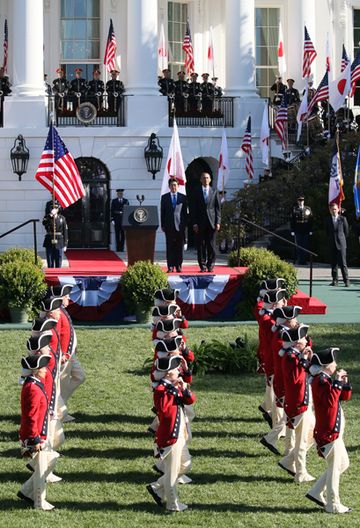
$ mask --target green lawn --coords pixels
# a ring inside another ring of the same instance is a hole
[[[358,499],[360,486],[359,459],[360,418],[359,401],[360,361],[358,355],[360,325],[314,326],[310,329],[316,346],[337,345],[343,349],[341,365],[348,370],[355,389],[352,400],[344,405],[346,420],[346,440],[351,464],[341,481],[341,495],[343,503],[356,509],[351,516],[339,517],[326,514],[303,498],[310,485],[295,485],[290,477],[277,466],[277,458],[260,445],[259,440],[267,429],[257,409],[263,394],[263,377],[210,375],[194,380],[193,387],[198,396],[191,448],[194,484],[180,487],[181,500],[189,505],[189,510],[181,514],[168,515],[159,509],[145,490],[145,484],[157,479],[152,470],[152,439],[145,432],[151,420],[151,392],[148,377],[142,371],[143,361],[150,353],[150,332],[142,329],[78,329],[79,355],[87,373],[87,380],[74,396],[70,410],[77,418],[77,422],[66,425],[66,443],[56,471],[65,479],[61,483],[48,486],[48,499],[58,507],[54,512],[29,511],[15,495],[28,474],[19,455],[17,432],[19,421],[19,388],[17,384],[20,357],[25,353],[26,331],[0,331],[0,347],[3,363],[0,393],[0,527],[28,528],[35,524],[39,527],[102,527],[149,528],[163,526],[226,527],[317,527],[360,526],[360,510]],[[245,329],[250,334],[255,334],[256,326],[188,329],[187,334],[190,345],[204,338],[233,339]],[[308,470],[317,477],[326,465],[312,449],[308,459]]]

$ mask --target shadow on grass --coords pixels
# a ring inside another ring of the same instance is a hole
[[[20,415],[0,415],[0,422],[2,421],[12,423],[18,425],[20,424]]]
[[[151,434],[145,431],[131,431],[111,430],[103,429],[99,431],[79,430],[74,429],[74,430],[65,432],[66,436],[66,439],[87,439],[108,438],[112,437],[117,438],[132,438],[137,439],[148,438],[152,438]],[[261,435],[257,433],[251,433],[232,431],[228,432],[223,430],[219,431],[199,431],[194,426],[194,435],[198,438],[228,438],[232,437],[240,439],[244,439],[255,438],[259,439]],[[16,436],[12,440],[16,441]]]
[[[115,422],[137,424],[149,425],[149,417],[144,416],[121,414],[102,414],[94,415],[82,413],[73,413],[79,423],[104,423]]]

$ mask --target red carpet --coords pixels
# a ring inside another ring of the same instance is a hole
[[[70,249],[66,252],[66,256],[69,262],[69,268],[61,268],[61,270],[55,268],[46,270],[46,276],[71,275],[99,276],[116,275],[121,275],[126,269],[126,265],[113,251],[107,250],[89,250],[85,249],[77,250],[73,250]]]

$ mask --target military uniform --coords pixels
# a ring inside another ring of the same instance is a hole
[[[64,73],[62,69],[58,69],[56,73],[59,73],[59,77],[53,81],[52,92],[55,96],[55,109],[66,110],[67,104],[67,100],[66,95],[68,94],[69,86],[69,82],[63,74]]]
[[[160,93],[165,96],[169,96],[175,92],[175,83],[173,79],[169,76],[165,76],[161,78],[160,77],[158,81],[159,89]]]
[[[55,229],[54,226],[54,218],[50,215],[45,216],[42,223],[46,230],[46,233],[43,245],[46,249],[47,260],[47,264],[50,268],[54,267],[61,268],[63,255],[63,249],[67,247],[68,243],[68,229],[65,217],[58,214],[55,217]]]
[[[198,105],[199,99],[203,99],[202,98],[201,84],[196,80],[197,78],[197,74],[194,78],[192,75],[192,80],[189,84],[189,106],[191,111],[197,111],[198,109]]]
[[[285,97],[288,105],[293,105],[291,104],[299,103],[300,101],[299,91],[295,88],[287,88],[285,92]]]
[[[175,104],[176,112],[184,113],[186,107],[185,103],[185,99],[187,99],[189,95],[189,86],[188,82],[184,78],[183,72],[179,72],[178,76],[178,80],[174,83],[175,85]]]
[[[286,85],[282,83],[281,79],[279,79],[271,86],[270,90],[276,93],[274,93],[273,102],[274,105],[279,106],[281,103],[285,93],[286,89]]]
[[[88,82],[87,90],[86,99],[93,104],[96,108],[98,110],[102,109],[103,98],[102,96],[105,89],[104,82],[98,78],[94,77],[94,79]]]
[[[312,233],[313,225],[313,215],[310,206],[305,206],[303,202],[304,199],[301,195],[298,199],[298,203],[293,207],[291,215],[290,225],[292,234],[295,238],[295,243],[303,248],[308,249],[309,243],[309,238]],[[296,247],[297,262],[300,264],[306,264],[308,258],[306,253],[300,249]]]
[[[118,81],[114,75],[115,78],[110,79],[106,84],[106,91],[108,95],[108,107],[109,111],[117,113],[119,106],[120,100],[122,96],[125,91],[125,88],[123,82],[119,80]]]
[[[81,71],[75,71],[79,76],[70,81],[70,86],[69,95],[71,96],[73,103],[73,108],[75,111],[78,105],[85,101],[86,94],[87,90],[87,84],[85,79],[80,76],[83,70],[79,69]]]
[[[4,96],[8,96],[9,95],[13,92],[12,91],[10,87],[11,86],[9,81],[8,77],[4,76],[2,77],[0,77],[0,94],[3,101]]]
[[[208,82],[208,74],[204,74],[202,75],[203,81],[201,84],[202,102],[203,112],[208,113],[212,111],[213,107],[213,100],[215,95],[214,86],[212,83]]]

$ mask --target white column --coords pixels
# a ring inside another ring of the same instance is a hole
[[[225,20],[226,38],[226,95],[235,96],[251,97],[256,96],[255,63],[255,4],[254,0],[226,0]]]
[[[127,9],[127,21],[128,19],[127,33],[128,37],[127,42],[127,93],[135,95],[159,95],[157,83],[157,57],[158,35],[158,0],[128,0]]]
[[[12,0],[12,22],[10,42],[13,47],[13,77],[12,81],[14,94],[23,97],[44,95],[43,70],[43,0]]]

